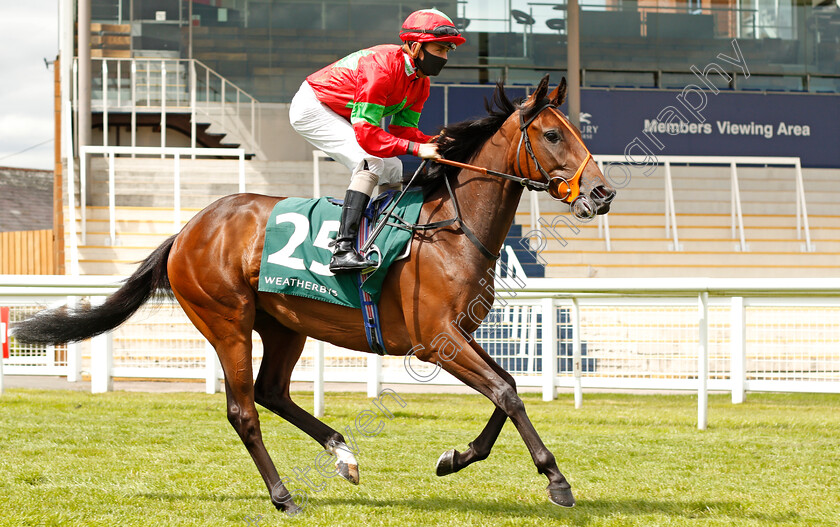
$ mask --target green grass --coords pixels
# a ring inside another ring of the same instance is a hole
[[[453,475],[438,479],[433,469],[440,452],[453,447],[463,450],[483,427],[492,410],[489,402],[477,395],[401,394],[407,403],[375,438],[359,438],[361,483],[357,488],[339,478],[327,480],[313,475],[313,483],[327,482],[323,491],[311,492],[303,513],[293,519],[273,510],[255,466],[225,418],[223,395],[110,393],[95,396],[79,392],[11,390],[0,398],[0,525],[142,526],[355,525],[507,525],[654,526],[667,525],[832,526],[840,524],[840,396],[749,394],[747,404],[731,405],[727,396],[710,396],[709,430],[696,430],[696,398],[686,395],[585,395],[583,409],[575,410],[569,394],[547,404],[536,395],[523,396],[531,419],[574,489],[579,504],[573,509],[562,509],[547,502],[545,478],[539,475],[514,427],[508,422],[490,458]],[[320,449],[307,435],[262,409],[262,428],[267,447],[282,476],[293,476],[292,469],[312,464]],[[343,431],[362,410],[375,409],[363,394],[328,393],[326,423]],[[311,410],[311,394],[297,393],[296,399]]]

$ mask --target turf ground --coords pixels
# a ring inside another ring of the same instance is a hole
[[[110,393],[95,396],[81,392],[10,390],[0,398],[0,525],[137,526],[409,525],[484,526],[496,525],[655,526],[723,525],[730,526],[840,526],[840,396],[820,395],[749,394],[747,404],[731,405],[728,396],[710,396],[709,430],[696,430],[696,398],[688,395],[643,395],[587,394],[581,410],[575,410],[569,394],[547,404],[536,395],[523,395],[531,419],[573,487],[579,504],[571,510],[549,504],[543,476],[538,475],[513,425],[507,423],[490,458],[442,479],[433,474],[439,453],[453,447],[463,450],[483,427],[492,410],[489,402],[477,395],[400,394],[405,401],[376,437],[357,436],[362,485],[356,487],[339,478],[326,479],[310,469],[311,484],[324,487],[316,492],[299,481],[295,483],[308,497],[303,513],[291,519],[274,510],[251,459],[226,420],[223,395]],[[261,415],[264,439],[282,477],[312,466],[320,449],[309,437],[263,409]],[[382,414],[363,394],[328,393],[326,422],[337,429],[354,428],[354,418],[366,409]],[[311,410],[311,394],[297,393],[294,398]]]

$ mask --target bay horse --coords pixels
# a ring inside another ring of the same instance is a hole
[[[445,127],[439,140],[439,152],[447,159],[474,164],[464,169],[435,163],[428,172],[420,222],[434,222],[460,214],[460,223],[413,233],[409,258],[396,262],[386,276],[379,305],[385,347],[391,355],[404,356],[413,351],[418,359],[435,364],[491,400],[495,408],[484,429],[463,453],[453,449],[442,454],[435,469],[438,476],[449,475],[487,457],[508,417],[512,420],[526,445],[539,472],[548,478],[548,497],[553,504],[570,507],[575,503],[570,485],[530,421],[513,379],[470,336],[489,312],[482,304],[469,308],[481,318],[460,319],[471,301],[494,287],[481,279],[491,275],[525,185],[545,192],[568,203],[580,220],[607,213],[615,192],[592,159],[578,132],[557,109],[565,99],[565,79],[548,94],[548,75],[525,101],[510,102],[499,83],[485,117]],[[291,401],[289,389],[291,373],[301,354],[307,336],[350,349],[370,352],[360,313],[354,309],[301,297],[258,291],[258,277],[266,223],[275,204],[283,198],[240,193],[220,199],[198,213],[183,229],[152,252],[126,282],[100,306],[46,311],[16,325],[14,336],[22,342],[57,344],[82,340],[118,327],[157,291],[171,292],[194,325],[214,347],[223,366],[228,419],[256,464],[275,507],[293,515],[301,510],[285,486],[263,444],[256,402],[310,435],[336,459],[338,474],[358,485],[358,464],[342,435]],[[252,330],[261,335],[265,353],[255,382],[252,368]],[[435,337],[447,332],[447,351],[435,346]],[[459,321],[460,332],[451,330],[454,319]]]

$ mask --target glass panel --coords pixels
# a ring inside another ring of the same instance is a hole
[[[192,2],[192,55],[263,102],[288,102],[306,76],[356,50],[382,43],[399,43],[398,30],[402,20],[415,9],[435,7],[450,15],[468,42],[450,55],[450,63],[435,83],[491,84],[503,76],[508,83],[533,84],[545,70],[555,75],[567,68],[567,1],[487,0],[442,0],[433,2],[393,0],[217,0]],[[837,92],[840,72],[840,9],[835,5],[797,5],[791,0],[580,0],[580,56],[586,86],[629,87],[681,87],[692,78],[691,65],[702,69],[722,53],[732,57],[734,39],[751,72],[763,74],[737,79],[736,89]],[[97,35],[104,56],[116,57],[115,50],[136,56],[188,57],[190,47],[189,0],[101,0],[92,6]],[[130,27],[130,37],[104,25],[121,22]]]

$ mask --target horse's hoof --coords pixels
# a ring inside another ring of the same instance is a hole
[[[337,459],[335,464],[337,473],[354,485],[358,485],[360,480],[358,463],[352,452],[345,443],[332,440],[330,440],[326,446],[327,450],[335,455]]]
[[[301,512],[303,508],[297,505],[292,499],[291,495],[287,493],[283,499],[278,499],[272,498],[272,502],[275,507],[278,511],[284,512],[290,516],[294,516]]]
[[[454,463],[456,452],[455,448],[447,451],[445,451],[438,459],[436,467],[436,475],[440,477],[451,474],[455,472]]]
[[[357,464],[349,464],[339,460],[336,464],[338,474],[351,483],[355,485],[358,485],[360,481],[359,470]]]
[[[570,488],[556,488],[548,487],[548,492],[549,498],[552,503],[559,506],[569,508],[575,506],[575,499]]]

